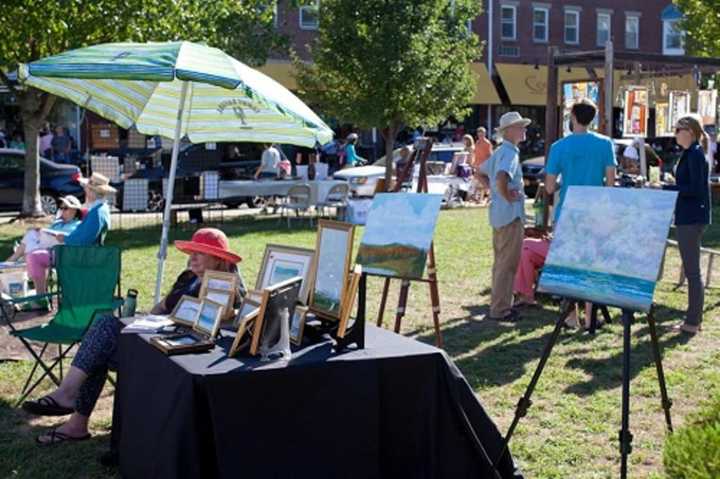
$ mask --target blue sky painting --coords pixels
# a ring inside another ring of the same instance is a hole
[[[574,186],[569,188],[540,279],[538,290],[571,298],[646,312],[650,309],[676,201],[677,193],[660,190]]]

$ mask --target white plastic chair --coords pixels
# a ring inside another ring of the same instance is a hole
[[[340,211],[344,210],[348,205],[348,200],[350,189],[348,183],[341,183],[331,187],[325,199],[317,204],[316,208],[322,218],[325,214],[325,208],[336,208],[336,216],[340,216]]]
[[[281,206],[280,211],[282,219],[283,212],[287,212],[287,210],[294,210],[296,215],[299,216],[299,211],[308,211],[311,205],[311,189],[309,185],[303,184],[292,186],[288,191],[285,201]],[[288,211],[287,217],[287,221],[288,229],[290,226],[290,215]],[[310,216],[310,223],[312,227],[312,216]]]

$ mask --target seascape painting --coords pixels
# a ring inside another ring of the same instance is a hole
[[[650,309],[676,201],[677,193],[660,190],[574,186],[569,188],[538,286],[539,291],[645,313]]]
[[[360,245],[356,263],[362,266],[363,272],[373,275],[396,277],[408,279],[422,279],[424,272],[428,253],[431,245],[440,207],[442,196],[431,194],[397,193],[383,193],[375,196],[368,215],[366,227]]]
[[[317,257],[315,261],[316,266],[315,281],[312,293],[311,303],[314,311],[323,313],[333,318],[339,317],[349,266],[349,257],[351,253],[353,232],[352,226],[337,228],[328,225],[334,222],[321,222],[318,234],[318,238],[316,251]]]

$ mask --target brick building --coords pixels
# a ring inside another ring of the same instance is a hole
[[[670,0],[486,0],[483,6],[483,13],[471,22],[471,27],[484,43],[482,60],[472,65],[479,85],[472,101],[473,113],[464,123],[471,128],[481,124],[493,126],[500,115],[511,108],[519,110],[542,126],[546,100],[546,64],[549,46],[556,46],[562,51],[601,50],[608,39],[613,41],[614,49],[620,50],[677,55],[684,55],[682,34],[676,27],[681,14]],[[311,60],[304,46],[315,38],[320,18],[313,7],[292,7],[289,0],[279,0],[276,17],[276,24],[279,30],[290,37],[292,45],[305,59]],[[295,87],[288,58],[277,57],[271,59],[263,69],[291,89]],[[589,80],[587,70],[579,68],[561,70],[560,82]],[[689,87],[689,82],[684,78],[682,86]],[[600,78],[604,72],[598,71]]]

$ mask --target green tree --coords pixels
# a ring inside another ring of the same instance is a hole
[[[293,56],[299,90],[311,103],[318,104],[325,113],[364,128],[379,127],[386,145],[386,157],[391,158],[396,135],[406,126],[435,125],[449,116],[464,117],[476,86],[469,64],[480,55],[478,37],[467,30],[467,22],[480,14],[480,2],[473,0],[321,0],[319,16],[320,20],[318,40],[309,47],[314,63],[303,63],[297,55]],[[386,186],[390,187],[393,165],[389,160],[386,165]]]
[[[675,0],[675,4],[679,7],[683,14],[683,18],[680,22],[680,27],[688,33],[685,37],[686,51],[692,55],[703,56],[720,57],[720,0]]]
[[[13,91],[20,107],[26,143],[24,198],[22,216],[41,216],[37,143],[38,132],[51,110],[56,98],[39,90],[14,84],[8,80],[7,73],[16,69],[19,63],[26,63],[71,49],[107,42],[188,40],[202,42],[219,47],[242,61],[255,65],[263,63],[271,50],[283,47],[287,41],[275,33],[273,22],[273,0],[55,0],[4,0],[0,9],[0,23],[3,27],[0,36],[0,81]]]

